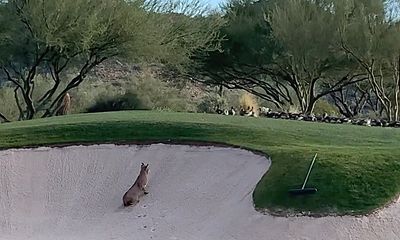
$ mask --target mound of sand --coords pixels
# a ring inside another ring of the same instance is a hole
[[[255,212],[252,202],[252,191],[271,163],[263,157],[244,150],[215,147],[197,147],[157,144],[147,146],[117,146],[111,145],[77,146],[61,148],[42,148],[30,150],[9,150],[0,152],[0,239],[69,239],[128,239],[132,240],[157,239],[163,240],[178,239],[187,240],[282,239],[399,239],[400,233],[399,206],[395,205],[367,218],[340,217],[314,218],[303,217],[293,218],[272,217]],[[136,207],[122,208],[122,196],[135,180],[140,167],[140,162],[150,163],[149,195],[145,196]]]

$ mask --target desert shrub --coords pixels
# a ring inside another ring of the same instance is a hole
[[[219,88],[215,88],[208,91],[201,99],[197,107],[197,111],[200,112],[211,113],[215,113],[216,106],[222,109],[229,109],[233,106],[237,111],[242,107],[247,108],[247,106],[253,107],[254,110],[258,111],[259,103],[260,99],[253,95],[243,90],[231,89],[223,89],[221,96],[219,93]],[[268,103],[263,103],[268,105],[269,107]]]
[[[71,96],[72,107],[71,112],[74,113],[78,113],[87,112],[89,108],[97,109],[95,106],[98,101],[99,103],[99,110],[102,104],[104,107],[106,101],[111,101],[111,99],[119,97],[125,95],[125,90],[118,86],[113,85],[113,84],[97,80],[92,80],[81,84],[78,88],[74,89],[70,92]]]
[[[336,116],[340,115],[340,114],[335,106],[324,99],[321,99],[316,102],[313,113],[319,115],[326,113],[329,115]]]
[[[283,109],[285,112],[296,113],[301,113],[301,111],[300,106],[296,105],[285,105]]]
[[[228,104],[226,99],[215,92],[209,92],[202,98],[200,102],[197,106],[197,112],[206,113],[215,113],[216,107],[218,107],[222,109],[227,108]]]
[[[137,109],[146,109],[138,98],[136,94],[134,93],[128,92],[122,95],[117,95],[111,96],[104,94],[99,95],[94,105],[90,106],[87,110],[87,112],[98,112],[117,111]]]
[[[0,112],[4,114],[9,120],[14,120],[18,119],[19,113],[17,106],[15,102],[14,93],[14,89],[10,87],[6,86],[1,86],[0,89]]]
[[[240,107],[246,110],[246,109],[251,108],[249,109],[253,108],[253,112],[254,110],[257,114],[259,108],[258,103],[254,95],[251,94],[246,92],[242,95],[241,96],[239,102],[240,103]]]
[[[191,112],[195,110],[193,101],[192,103],[187,93],[184,89],[180,89],[156,77],[151,73],[145,70],[133,83],[131,88],[128,88],[128,91],[136,94],[138,98],[146,109],[159,110],[164,110],[175,111],[179,112],[186,111]]]
[[[228,108],[233,107],[237,109],[240,107],[240,98],[244,92],[243,90],[228,90],[224,91],[224,97],[226,101],[227,106]]]
[[[119,86],[109,86],[108,90],[94,98],[93,102],[87,109],[88,112],[114,111],[125,110],[135,110],[133,109],[148,110],[173,111],[179,112],[183,111],[192,112],[196,110],[194,102],[190,98],[184,89],[180,89],[165,82],[148,71],[144,71],[139,75],[134,78],[133,77]]]

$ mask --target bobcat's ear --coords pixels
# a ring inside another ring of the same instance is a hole
[[[143,161],[141,164],[142,168],[144,165]]]
[[[149,164],[147,164],[146,167],[147,169],[149,166]]]

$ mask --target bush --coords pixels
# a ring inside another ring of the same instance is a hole
[[[229,110],[232,106],[238,111],[242,105],[248,106],[253,106],[254,109],[258,110],[258,103],[260,99],[253,95],[243,90],[233,89],[223,89],[221,97],[218,93],[219,91],[219,87],[215,87],[208,90],[208,92],[202,97],[200,102],[197,107],[197,112],[210,113],[215,113],[215,109],[218,105],[220,109],[225,109]]]
[[[6,86],[1,86],[0,89],[0,112],[4,114],[9,120],[14,120],[18,119],[19,113],[15,100],[14,96],[14,92],[13,88]]]
[[[194,102],[190,98],[187,92],[183,89],[179,89],[157,78],[150,71],[143,71],[137,78],[131,79],[127,82],[122,84],[119,92],[117,91],[118,87],[109,87],[113,90],[98,95],[93,102],[87,109],[88,112],[115,111],[126,110],[153,110],[174,111],[178,112],[182,111],[193,112],[196,110]]]
[[[165,82],[158,78],[154,77],[154,75],[149,72],[144,71],[133,83],[132,87],[128,91],[136,94],[142,103],[144,108],[148,109],[159,110],[167,110],[180,112],[183,111],[193,111],[193,104],[185,91]]]
[[[258,112],[258,109],[259,107],[256,99],[255,96],[247,92],[245,92],[240,98],[239,103],[240,101],[240,107],[244,109],[245,110],[249,109],[253,109],[253,111]]]
[[[219,106],[219,108],[223,109],[227,107],[227,100],[216,93],[212,92],[210,92],[203,97],[201,101],[198,105],[197,108],[197,112],[206,113],[215,113],[216,107]]]
[[[314,110],[313,112],[318,115],[322,115],[322,114],[326,113],[331,116],[336,116],[340,115],[339,111],[337,109],[334,105],[334,104],[329,103],[327,100],[321,99],[317,101],[315,105]]]
[[[100,95],[94,105],[90,106],[86,111],[90,113],[95,112],[120,111],[124,110],[141,109],[145,109],[135,93],[130,93],[128,92],[123,95],[109,96],[108,96],[104,94]]]

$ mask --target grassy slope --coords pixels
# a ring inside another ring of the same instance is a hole
[[[254,201],[257,207],[277,211],[281,209],[301,211],[310,211],[315,214],[331,212],[342,214],[355,213],[366,213],[391,201],[400,191],[400,129],[380,128],[371,128],[355,126],[325,124],[267,119],[263,118],[258,119],[215,115],[175,113],[162,113],[142,111],[127,112],[75,115],[0,125],[0,148],[4,148],[57,143],[86,142],[99,142],[129,140],[195,140],[224,142],[263,151],[272,157],[272,166],[266,175],[261,179],[254,193]],[[315,185],[319,190],[317,194],[305,197],[291,197],[286,193],[290,187],[301,184],[311,160],[316,151],[319,154],[309,181],[309,185]]]

